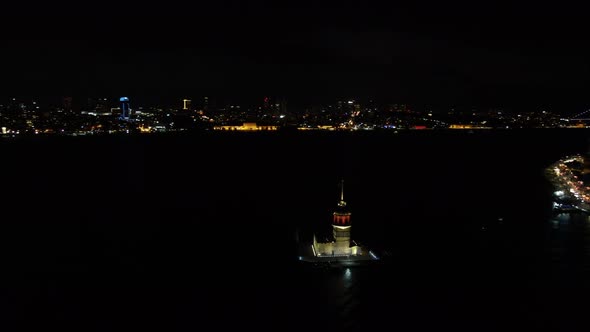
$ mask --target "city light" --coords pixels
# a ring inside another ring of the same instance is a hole
[[[585,183],[579,179],[583,171],[579,167],[588,163],[587,158],[580,155],[575,156],[568,156],[558,161],[547,170],[549,178],[557,190],[554,191],[553,195],[557,201],[553,203],[554,210],[575,210],[586,211],[590,209],[590,189],[583,184]]]
[[[38,101],[19,101],[15,97],[0,104],[1,137],[32,134],[45,135],[97,135],[101,134],[179,132],[187,130],[207,130],[256,132],[261,131],[278,131],[286,127],[299,130],[338,131],[391,130],[394,134],[406,130],[444,130],[449,129],[486,130],[503,128],[585,128],[586,112],[573,117],[563,117],[548,111],[519,113],[501,112],[496,110],[459,112],[451,108],[450,112],[425,110],[415,110],[406,104],[378,105],[359,99],[334,100],[323,105],[311,105],[305,108],[286,109],[286,101],[272,97],[265,97],[256,104],[249,105],[230,103],[216,105],[206,97],[197,102],[188,98],[176,100],[175,105],[159,105],[150,107],[135,104],[136,108],[130,108],[130,97],[124,96],[112,100],[102,97],[72,103],[72,97],[64,98],[61,105],[44,104]],[[74,111],[71,105],[85,105]],[[555,173],[561,173],[562,169],[556,169]]]

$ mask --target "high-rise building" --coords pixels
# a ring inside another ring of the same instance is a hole
[[[280,113],[282,114],[286,114],[287,112],[287,101],[285,97],[282,97],[280,101]]]
[[[191,108],[192,101],[189,99],[183,99],[183,110],[190,110]]]
[[[120,118],[126,120],[127,120],[130,118],[131,114],[130,106],[128,97],[121,97],[120,99],[121,105],[120,110],[121,108],[121,114]]]
[[[87,108],[86,110],[90,112],[94,111],[99,112],[106,112],[108,109],[108,102],[107,98],[94,98],[92,97],[87,99]]]
[[[263,107],[265,111],[268,111],[270,108],[270,103],[271,105],[270,98],[268,97],[264,97],[264,102]]]
[[[86,103],[84,110],[85,111],[93,111],[96,109],[97,103],[97,99],[93,97],[88,97]]]
[[[70,96],[65,96],[67,97],[63,97],[62,102],[62,107],[67,111],[71,111],[72,109],[72,97]]]
[[[108,112],[109,107],[107,98],[99,98],[96,103],[96,111],[102,113]]]

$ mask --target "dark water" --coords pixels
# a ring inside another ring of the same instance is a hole
[[[0,317],[5,330],[50,329],[94,331],[130,330],[191,331],[200,329],[317,330],[335,329],[495,331],[500,330],[587,330],[590,289],[590,222],[586,216],[551,216],[550,186],[543,177],[543,169],[562,155],[586,151],[589,132],[582,130],[534,130],[526,131],[364,133],[275,133],[223,135],[212,133],[175,136],[60,138],[0,142],[2,181],[0,244]],[[302,241],[308,240],[314,227],[327,226],[338,198],[338,181],[346,180],[346,198],[353,214],[353,237],[376,248],[394,252],[393,262],[387,266],[324,270],[301,266],[296,258],[295,230]]]

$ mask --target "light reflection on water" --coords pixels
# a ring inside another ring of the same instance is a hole
[[[355,268],[346,267],[348,268],[339,268],[317,271],[316,278],[320,293],[317,295],[324,299],[326,306],[321,307],[328,308],[334,319],[334,324],[347,328],[354,328],[360,319],[362,309],[361,306],[361,297],[360,290],[361,286],[357,277],[361,271]]]
[[[455,324],[463,321],[464,317],[454,316],[453,306],[459,308],[469,308],[469,303],[476,301],[487,303],[501,302],[519,315],[521,309],[504,303],[505,298],[519,294],[525,298],[529,296],[547,298],[541,306],[549,308],[552,299],[568,299],[565,289],[590,286],[590,216],[582,213],[565,213],[546,217],[545,238],[536,231],[543,229],[543,218],[534,226],[528,224],[521,226],[511,224],[514,218],[507,217],[506,222],[489,228],[488,232],[472,233],[487,245],[485,250],[489,250],[489,257],[473,254],[478,260],[472,260],[472,266],[460,264],[456,266],[442,264],[443,269],[439,270],[427,261],[420,263],[418,270],[412,270],[403,265],[368,267],[333,268],[317,271],[318,292],[323,293],[325,301],[322,308],[328,307],[340,326],[355,328],[373,319],[383,321],[388,319],[372,315],[384,315],[405,324],[413,319],[412,313],[424,310],[428,312],[441,305],[441,320]],[[385,309],[375,305],[376,301],[386,302],[388,310],[398,310],[387,313]],[[502,245],[514,240],[515,245],[502,248]],[[417,256],[412,262],[421,258]],[[574,306],[567,304],[564,308]]]

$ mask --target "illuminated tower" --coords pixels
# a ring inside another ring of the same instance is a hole
[[[189,99],[183,99],[183,110],[189,110],[191,109],[191,105],[192,101]]]
[[[121,106],[121,114],[120,118],[126,120],[128,120],[130,117],[131,116],[130,112],[129,98],[127,97],[122,97],[120,98]]]
[[[345,182],[341,181],[341,190],[340,201],[338,202],[338,206],[336,210],[333,214],[333,221],[332,225],[333,229],[333,235],[335,242],[335,248],[334,248],[336,252],[350,254],[350,243],[351,221],[351,213],[347,210],[346,206],[346,202],[344,200],[344,183]]]

